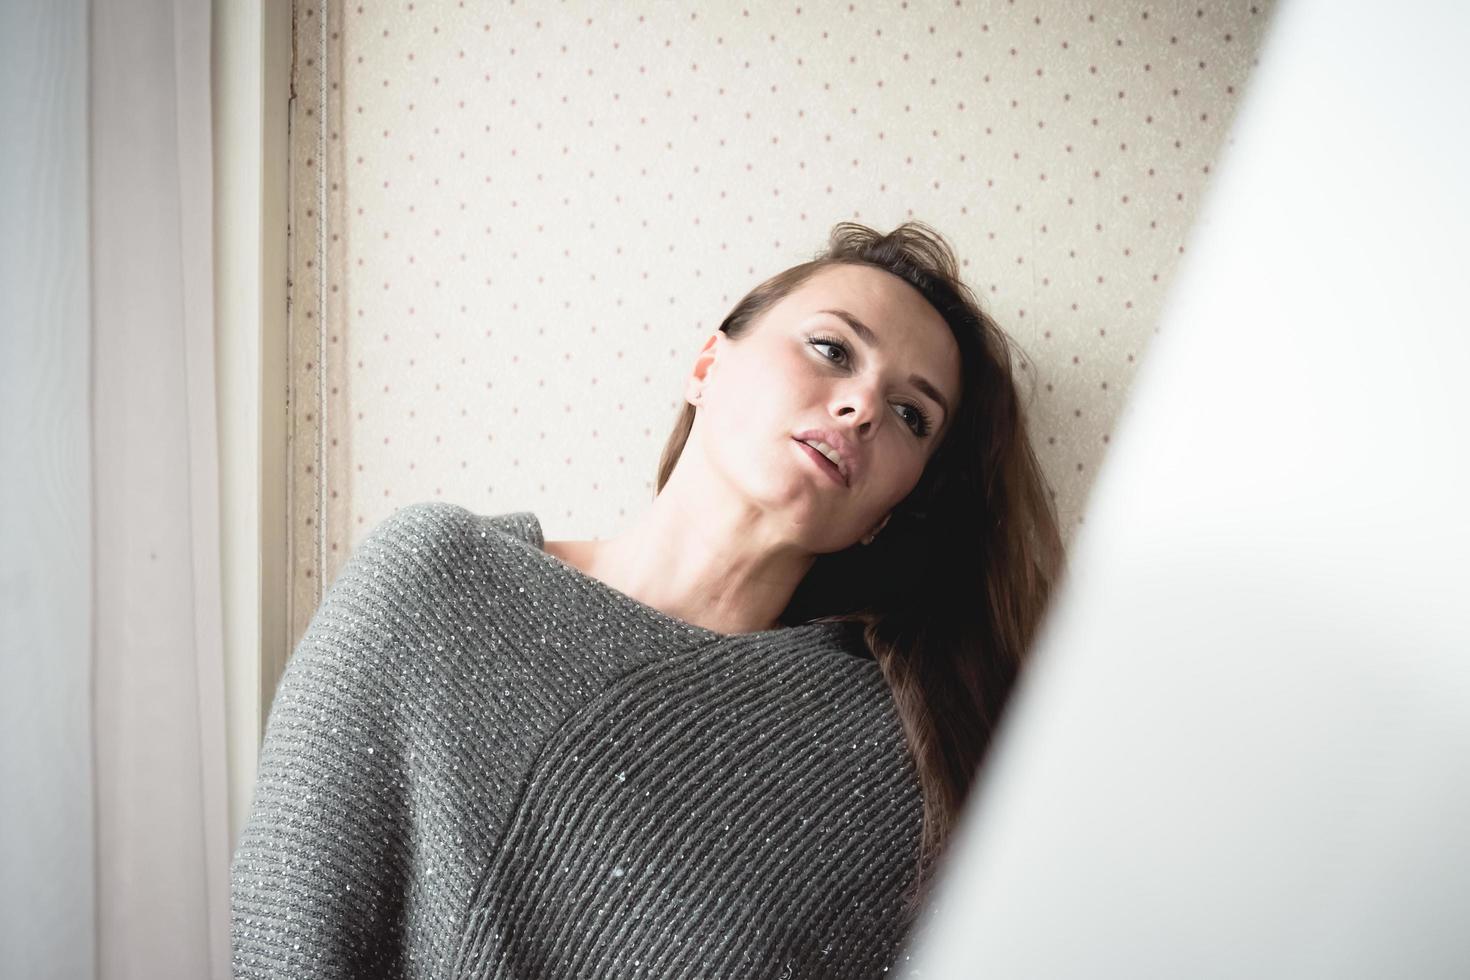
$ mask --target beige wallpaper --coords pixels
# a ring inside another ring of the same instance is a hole
[[[1269,2],[1084,4],[1007,0],[877,3],[350,2],[302,0],[296,5],[291,210],[292,625],[298,637],[356,541],[395,508],[420,500],[452,501],[483,513],[534,509],[551,538],[607,537],[651,499],[658,455],[678,410],[682,378],[702,342],[749,287],[820,250],[833,223],[852,219],[885,230],[910,217],[930,222],[956,246],[968,283],[1034,360],[1033,436],[1053,485],[1067,540],[1084,519],[1087,494],[1147,344],[1273,7]]]

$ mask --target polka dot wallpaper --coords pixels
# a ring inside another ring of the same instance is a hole
[[[1069,542],[1085,515],[1086,495],[1143,356],[1273,8],[1271,2],[1047,3],[1036,0],[953,0],[844,3],[649,3],[300,0],[296,5],[291,152],[292,623],[297,637],[360,536],[398,507],[420,500],[452,501],[484,513],[534,509],[551,538],[607,537],[651,501],[659,453],[681,405],[682,382],[701,344],[751,286],[821,250],[833,223],[851,219],[885,231],[910,217],[931,223],[956,247],[967,283],[1028,355],[1031,429]]]

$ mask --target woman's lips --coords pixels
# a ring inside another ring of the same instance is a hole
[[[806,455],[810,459],[827,475],[840,486],[847,486],[838,468],[823,454],[806,443],[799,440],[793,440]]]

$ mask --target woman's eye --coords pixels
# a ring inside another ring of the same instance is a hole
[[[912,414],[910,422],[910,426],[918,436],[922,437],[927,435],[930,429],[930,418],[923,410],[916,406],[908,403],[901,403],[899,407],[908,409]]]
[[[820,347],[832,347],[842,352],[842,357],[846,359],[847,353],[845,345],[840,341],[829,338],[812,338],[810,342],[813,346]],[[835,363],[839,363],[839,361],[823,353],[823,357]]]

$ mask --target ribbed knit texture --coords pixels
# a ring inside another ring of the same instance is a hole
[[[252,808],[232,865],[235,977],[738,978],[882,977],[906,936],[898,917],[901,893],[913,881],[922,811],[917,778],[886,683],[852,624],[810,624],[749,634],[721,634],[665,615],[547,553],[533,512],[481,516],[457,505],[433,502],[407,505],[373,529],[332,585],[288,664],[270,711]]]

